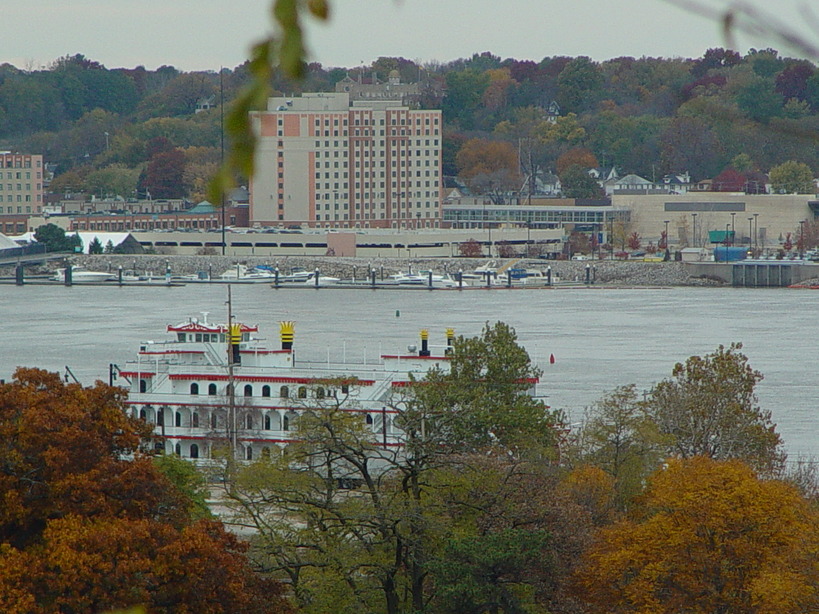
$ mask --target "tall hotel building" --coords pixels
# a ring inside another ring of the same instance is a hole
[[[43,183],[43,156],[0,151],[0,214],[29,215],[38,215],[42,214],[44,188]]]
[[[356,100],[351,103],[349,92],[335,93],[307,93],[295,98],[269,98],[267,111],[252,113],[251,119],[258,141],[254,175],[251,181],[250,217],[253,224],[266,225],[296,224],[328,228],[435,228],[440,226],[442,193],[441,162],[441,110],[411,110],[399,100]]]

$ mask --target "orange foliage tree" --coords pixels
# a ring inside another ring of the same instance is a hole
[[[123,390],[98,383],[92,388],[63,383],[57,374],[35,369],[18,369],[11,383],[0,385],[0,514],[0,612],[96,612],[139,605],[151,612],[289,612],[279,584],[255,575],[243,553],[246,548],[215,521],[190,519],[191,504],[140,449],[149,446],[150,426],[126,416]]]
[[[502,203],[506,191],[519,189],[520,178],[518,170],[518,158],[516,150],[509,142],[474,138],[467,141],[456,155],[456,163],[460,176],[475,192],[489,195],[493,202]]]
[[[694,614],[785,614],[817,611],[819,600],[816,589],[819,578],[819,516],[791,485],[775,480],[761,480],[741,460],[717,461],[704,457],[672,460],[652,477],[643,501],[642,517],[603,528],[587,554],[577,583],[583,597],[600,612],[669,614],[683,612]]]

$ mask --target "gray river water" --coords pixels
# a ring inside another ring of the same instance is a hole
[[[318,360],[374,361],[379,353],[403,352],[409,344],[418,344],[418,330],[429,327],[431,344],[443,344],[445,327],[454,327],[457,335],[476,336],[485,323],[501,320],[516,328],[518,339],[544,371],[539,389],[552,407],[565,409],[573,421],[579,420],[584,408],[618,385],[633,383],[641,390],[670,375],[673,365],[691,355],[711,352],[721,343],[742,342],[751,365],[766,376],[757,391],[761,407],[771,410],[792,459],[798,455],[819,456],[819,416],[816,411],[818,387],[814,357],[818,292],[780,289],[754,290],[724,288],[505,290],[469,290],[465,291],[293,289],[274,290],[265,284],[232,287],[233,311],[239,321],[260,326],[260,334],[276,341],[280,319],[296,321],[296,356]],[[107,377],[109,363],[122,363],[135,357],[141,341],[166,339],[165,327],[209,311],[212,321],[225,321],[227,286],[193,284],[182,287],[0,286],[0,311],[3,320],[0,341],[0,378],[8,379],[18,365],[35,366],[62,373],[67,365],[84,385]]]

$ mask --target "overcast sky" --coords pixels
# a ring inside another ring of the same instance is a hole
[[[371,62],[381,56],[401,56],[413,60],[445,62],[488,50],[499,56],[536,60],[555,55],[587,55],[597,60],[620,56],[700,57],[707,48],[726,45],[718,22],[676,6],[672,0],[620,0],[611,3],[600,0],[330,0],[333,12],[330,24],[309,25],[310,58],[327,66],[351,67]],[[181,70],[218,70],[220,66],[232,68],[246,59],[249,45],[270,29],[269,8],[271,0],[208,0],[30,0],[6,3],[2,10],[3,33],[0,39],[0,63],[8,62],[24,69],[43,67],[59,57],[80,53],[111,68],[143,65],[150,70],[167,63]],[[809,34],[811,25],[798,12],[801,0],[757,0],[753,2]],[[790,56],[775,40],[738,37],[738,51],[771,46]],[[725,6],[728,0],[698,0],[710,6]]]

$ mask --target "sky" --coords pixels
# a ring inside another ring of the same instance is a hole
[[[727,6],[728,0],[620,0],[610,3],[603,0],[330,0],[332,15],[328,24],[311,21],[307,28],[309,59],[330,67],[352,67],[369,64],[380,56],[400,56],[412,60],[445,62],[487,51],[504,58],[539,60],[554,55],[587,55],[598,61],[620,56],[699,57],[710,47],[727,46],[718,20],[700,15],[679,5],[696,1],[715,8]],[[144,66],[150,70],[166,64],[185,71],[232,68],[245,61],[250,45],[271,31],[270,0],[121,0],[30,0],[8,3],[2,10],[3,35],[0,39],[0,64],[7,62],[27,71],[47,66],[57,58],[79,53],[110,68]],[[749,0],[815,40],[819,22],[819,13],[805,18],[802,0]],[[736,48],[743,53],[750,47],[773,47],[793,57],[773,38],[738,36]]]

